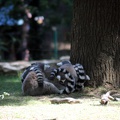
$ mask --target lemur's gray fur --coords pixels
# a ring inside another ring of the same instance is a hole
[[[63,80],[67,82],[66,88],[68,88],[63,92],[69,93],[74,92],[76,89],[77,91],[82,89],[84,88],[84,84],[86,80],[90,80],[89,76],[87,75],[86,74],[82,65],[80,64],[78,64],[72,65],[70,61],[63,61],[59,63],[56,64],[61,67],[57,68],[59,69],[54,69],[51,73],[51,79],[54,79],[55,75],[57,77],[59,81],[63,81]],[[61,74],[62,71],[63,73],[63,75],[59,75]],[[69,80],[70,79],[72,80]]]
[[[63,92],[68,94],[72,92],[74,92],[75,88],[75,84],[77,80],[77,75],[75,70],[72,64],[68,61],[63,61],[61,64],[61,62],[56,64],[61,67],[57,68],[59,69],[54,69],[51,73],[50,79],[52,79],[50,80],[54,79],[56,76],[62,85],[63,84],[65,87],[65,88]]]
[[[22,77],[22,91],[24,95],[31,95],[33,96],[38,95],[53,94],[61,94],[62,92],[63,91],[59,89],[52,83],[46,78],[44,73],[45,71],[44,66],[45,68],[45,64],[40,63],[37,63],[33,64],[26,69],[23,73],[21,79]]]
[[[36,73],[34,71],[30,71],[26,77],[22,84],[22,91],[24,95],[32,95],[30,96],[44,95],[49,94],[47,95],[54,94],[61,94],[61,92],[55,85],[50,82],[49,82],[47,78],[44,78],[43,85],[44,86],[39,86],[37,79],[38,79]]]

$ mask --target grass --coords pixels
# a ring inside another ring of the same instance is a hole
[[[7,92],[11,95],[9,96],[5,96],[5,98],[4,99],[0,99],[0,120],[89,120],[87,119],[92,120],[120,120],[119,114],[120,108],[120,102],[116,102],[110,101],[108,105],[106,106],[104,106],[100,105],[99,101],[100,101],[99,97],[95,97],[94,94],[99,94],[97,93],[104,90],[100,88],[100,89],[93,91],[89,88],[84,88],[88,90],[85,91],[91,91],[93,92],[76,93],[70,94],[69,97],[79,98],[81,101],[81,103],[79,104],[51,104],[49,99],[55,97],[55,95],[39,96],[35,97],[29,96],[23,96],[22,94],[21,87],[21,83],[20,79],[18,75],[0,75],[0,96],[3,92]],[[58,97],[68,97],[68,95],[61,95]]]

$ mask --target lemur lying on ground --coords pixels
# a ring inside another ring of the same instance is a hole
[[[23,73],[21,77],[22,85],[22,91],[24,95],[38,95],[53,94],[60,94],[63,92],[59,89],[45,77],[45,70],[47,69],[45,64],[41,63],[33,63],[35,64],[30,64],[32,65],[27,68],[26,69]]]
[[[61,67],[58,67],[60,68],[54,69],[51,73],[50,80],[52,80],[56,77],[59,81],[61,84],[65,85],[65,88],[63,92],[68,94],[77,90],[77,91],[82,89],[84,88],[84,84],[86,80],[90,80],[89,76],[87,75],[86,74],[82,65],[80,64],[78,64],[72,65],[70,61],[63,61],[59,63],[56,64]],[[63,75],[60,74],[63,73]]]
[[[50,88],[47,93],[48,94],[51,94],[51,92],[52,91],[52,93],[61,93],[59,94],[66,93],[70,93],[76,91],[74,90],[79,90],[84,88],[84,83],[86,80],[90,80],[88,75],[86,75],[82,65],[78,64],[72,65],[70,61],[64,61],[59,63],[56,65],[61,66],[57,69],[54,69],[49,67],[44,64],[40,63],[34,63],[30,66],[24,71],[22,75],[21,80],[23,84],[22,85],[22,89],[24,94],[32,95],[45,94],[46,94],[45,91],[47,91],[47,88],[44,86],[49,86],[49,88]],[[51,80],[50,82],[46,77],[47,75],[47,78],[51,72],[51,76],[49,77]],[[56,76],[59,81],[53,80],[55,77]],[[36,89],[39,85],[39,89]],[[50,91],[51,88],[53,90]],[[63,63],[62,64],[62,65],[59,64]],[[41,89],[42,87],[42,90],[39,90]],[[28,91],[30,92],[25,92]],[[32,92],[35,91],[37,92]],[[45,81],[47,82],[44,82]],[[30,86],[32,87],[29,87]]]

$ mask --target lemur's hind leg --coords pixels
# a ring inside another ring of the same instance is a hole
[[[59,90],[54,84],[48,81],[44,81],[43,85],[43,89],[44,93],[42,94],[62,94],[63,92],[63,90]]]

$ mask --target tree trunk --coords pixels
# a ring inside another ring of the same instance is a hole
[[[74,5],[73,20],[72,27],[71,48],[71,59],[72,63],[78,63],[76,62],[82,63],[88,75],[90,76],[91,80],[91,85],[97,87],[104,84],[104,83],[108,82],[110,83],[117,88],[120,87],[120,1],[118,0],[74,0]]]

